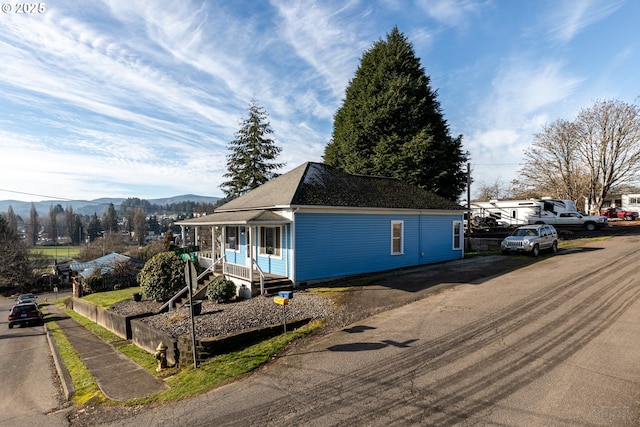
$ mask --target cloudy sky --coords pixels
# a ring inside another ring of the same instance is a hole
[[[279,161],[286,162],[285,172],[307,161],[320,161],[332,131],[332,119],[364,52],[396,26],[410,39],[438,97],[453,136],[463,134],[464,149],[469,152],[474,179],[479,183],[509,182],[521,167],[522,154],[542,125],[561,118],[572,119],[579,109],[590,107],[596,99],[616,99],[635,104],[640,96],[640,41],[638,29],[640,1],[445,0],[313,1],[276,0],[146,1],[122,0],[91,1],[59,0],[42,2],[40,10],[18,10],[18,3],[4,2],[0,18],[0,200],[93,199],[103,197],[138,197],[148,199],[186,194],[223,196],[219,186],[226,169],[228,147],[253,97],[267,111],[275,138],[282,151]]]

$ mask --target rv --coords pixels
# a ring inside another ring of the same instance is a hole
[[[600,216],[589,216],[578,212],[575,203],[570,200],[544,198],[542,199],[516,200],[492,200],[488,202],[475,202],[470,204],[472,217],[485,219],[479,222],[495,221],[497,225],[510,227],[531,224],[550,224],[559,227],[583,227],[589,230],[594,230],[608,225],[607,218]]]

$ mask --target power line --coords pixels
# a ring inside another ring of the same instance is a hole
[[[54,196],[45,195],[19,191],[3,189],[0,189],[1,192],[6,192],[11,193],[20,194],[38,197],[68,201],[73,201],[73,199],[64,198],[60,197]]]

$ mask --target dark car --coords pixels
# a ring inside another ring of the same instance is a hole
[[[43,314],[36,303],[23,303],[14,305],[11,309],[8,316],[8,327],[11,329],[15,325],[22,325],[31,323],[38,324],[43,324]]]
[[[27,303],[35,303],[37,297],[33,294],[30,293],[26,294],[20,294],[16,300],[18,304]]]

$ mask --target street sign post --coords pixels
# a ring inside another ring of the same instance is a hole
[[[193,297],[193,284],[195,281],[195,286],[197,286],[197,274],[194,266],[191,260],[187,260],[185,267],[185,281],[188,288],[189,302],[190,317],[191,321],[192,339],[192,347],[193,353],[194,369],[198,367],[197,364],[197,351],[196,347],[195,324],[194,316]]]
[[[190,245],[192,246],[188,246],[177,248],[174,251],[175,254],[181,256],[182,259],[186,261],[188,260],[195,261],[195,252],[199,252],[199,246],[197,245]]]

